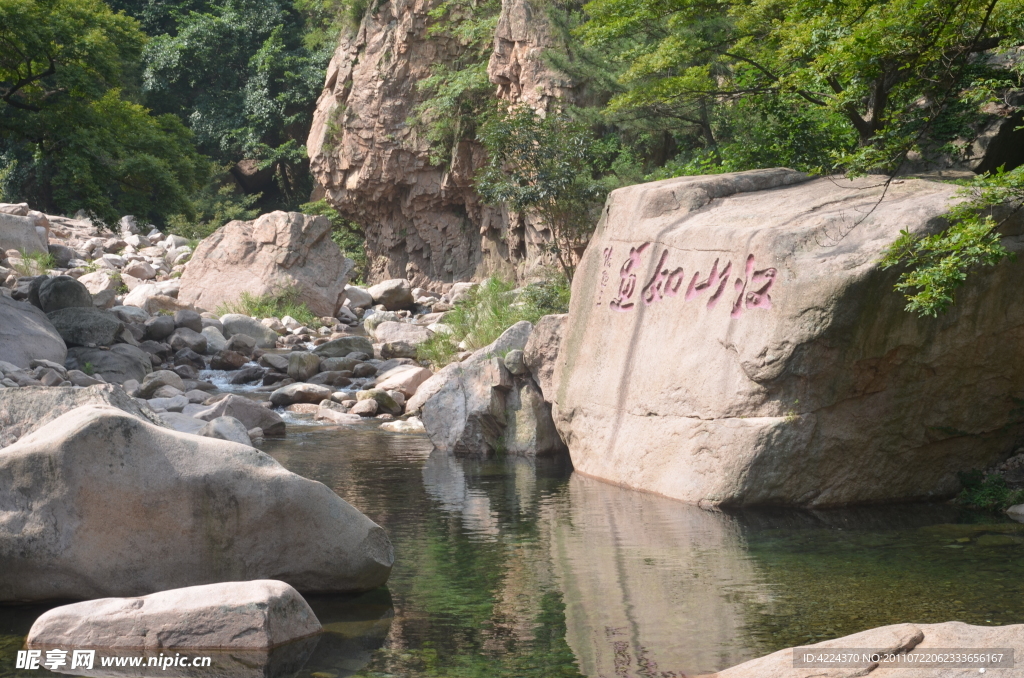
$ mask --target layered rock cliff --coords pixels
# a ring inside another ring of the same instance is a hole
[[[525,279],[546,261],[542,246],[549,234],[530,219],[482,204],[472,188],[472,176],[485,160],[482,147],[471,139],[458,144],[449,167],[431,165],[428,142],[408,120],[427,95],[416,87],[435,65],[451,64],[463,49],[456,40],[431,33],[429,12],[441,3],[437,0],[386,0],[365,16],[357,32],[342,38],[328,68],[325,89],[319,100],[307,145],[317,186],[314,198],[324,197],[343,214],[363,226],[371,260],[370,281],[402,277],[424,286],[485,276],[495,271]],[[545,65],[541,54],[552,42],[546,18],[525,0],[505,0],[495,33],[495,46],[487,69],[497,97],[543,110],[556,98],[571,95],[571,82]]]

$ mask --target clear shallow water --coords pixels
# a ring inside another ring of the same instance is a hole
[[[672,677],[712,671],[788,646],[823,640],[890,623],[960,620],[976,624],[1024,623],[1024,525],[947,506],[908,506],[828,512],[750,511],[732,515],[708,512],[656,496],[625,490],[574,474],[566,462],[522,460],[462,461],[432,452],[426,437],[382,432],[371,426],[348,428],[295,423],[284,440],[268,440],[260,446],[294,472],[322,481],[387,529],[395,546],[396,563],[388,588],[355,597],[312,597],[310,601],[327,630],[300,673],[300,678],[343,678],[349,676],[570,676]],[[13,671],[13,655],[42,606],[0,607],[0,674],[37,675],[46,671]]]

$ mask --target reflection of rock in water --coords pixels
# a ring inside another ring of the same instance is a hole
[[[317,647],[320,636],[314,636],[276,647],[270,651],[216,651],[190,650],[177,652],[173,650],[136,652],[97,650],[93,669],[74,668],[59,668],[57,672],[80,676],[103,678],[149,678],[157,676],[171,678],[288,678],[298,674]],[[179,656],[198,657],[211,657],[210,667],[161,666],[162,658]],[[102,658],[130,658],[142,656],[142,667],[101,667]],[[157,666],[145,666],[151,657],[156,658]]]
[[[574,474],[566,490],[567,507],[543,506],[542,512],[548,525],[554,573],[563,592],[568,643],[576,655],[581,673],[593,678],[618,676],[671,677],[712,671],[736,664],[753,656],[743,639],[744,607],[747,602],[765,602],[766,595],[758,581],[755,568],[745,552],[735,519],[654,495],[625,489]]]
[[[316,673],[330,674],[338,678],[345,678],[356,673],[368,664],[374,651],[382,647],[390,629],[395,614],[388,588],[381,588],[356,596],[310,596],[309,601],[323,627],[323,632],[316,650],[308,661],[302,674],[303,677]]]
[[[425,489],[430,496],[440,502],[444,510],[462,515],[463,526],[466,531],[488,539],[493,539],[499,535],[499,527],[497,517],[491,508],[490,500],[483,491],[468,488],[462,463],[452,455],[434,449],[423,466],[422,475]]]

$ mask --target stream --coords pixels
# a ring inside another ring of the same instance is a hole
[[[821,512],[787,511],[711,512],[653,495],[612,486],[574,473],[568,460],[508,458],[462,461],[434,451],[426,436],[382,432],[373,423],[345,428],[318,424],[290,415],[288,436],[258,445],[293,472],[322,482],[388,530],[397,559],[387,587],[357,596],[308,596],[326,631],[298,674],[298,678],[344,678],[350,676],[622,677],[669,678],[714,671],[786,647],[817,642],[889,623],[958,621],[993,626],[1024,621],[1024,524],[947,505],[906,505]],[[47,670],[14,670],[14,655],[44,605],[0,606],[0,676],[36,677]]]

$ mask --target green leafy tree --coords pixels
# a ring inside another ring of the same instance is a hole
[[[155,111],[177,115],[194,132],[199,148],[222,164],[233,164],[243,159],[256,159],[261,169],[272,169],[279,191],[276,207],[295,207],[312,189],[304,143],[323,82],[323,72],[334,46],[321,40],[314,49],[303,43],[306,29],[303,16],[291,3],[274,0],[228,0],[222,4],[211,4],[199,11],[169,13],[174,20],[172,29],[153,38],[145,49],[142,90]]]
[[[981,175],[966,185],[959,195],[965,199],[947,213],[950,227],[934,235],[919,237],[904,231],[888,250],[882,261],[884,269],[902,265],[909,269],[902,273],[896,288],[904,293],[908,301],[907,310],[923,316],[936,316],[947,311],[954,302],[956,290],[964,284],[969,274],[982,267],[994,265],[1010,254],[1001,242],[999,227],[1024,207],[1024,166],[1008,172],[1000,171],[990,175]]]
[[[513,211],[535,213],[551,231],[550,247],[567,279],[571,281],[577,264],[595,226],[597,214],[607,191],[605,185],[595,179],[599,166],[593,137],[586,125],[572,120],[568,115],[556,111],[542,118],[526,106],[517,106],[510,110],[495,112],[482,127],[478,137],[488,151],[488,163],[477,175],[474,185],[487,202],[506,204]]]
[[[896,170],[911,151],[949,150],[949,145],[976,117],[976,109],[964,104],[960,95],[976,81],[1000,80],[1001,75],[976,56],[985,50],[1020,43],[1023,12],[1020,0],[858,0],[843,2],[712,0],[593,0],[584,7],[590,19],[578,31],[589,44],[603,46],[625,65],[620,81],[624,89],[610,100],[609,112],[680,120],[700,131],[703,148],[716,154],[734,116],[745,114],[738,102],[748,102],[755,109],[784,106],[792,111],[780,119],[820,128],[804,140],[827,145],[812,155],[831,156],[833,165],[855,172]],[[851,133],[848,137],[828,128],[841,124]],[[782,125],[786,135],[792,133],[792,125]]]
[[[122,96],[146,40],[135,20],[114,12],[100,0],[0,0],[0,151],[10,172],[5,184],[9,199],[25,199],[44,209],[72,211],[82,208],[109,225],[115,223],[123,213],[132,213],[160,224],[169,214],[192,212],[189,194],[205,180],[206,163],[195,151],[188,130],[171,116],[153,116],[146,109]]]

